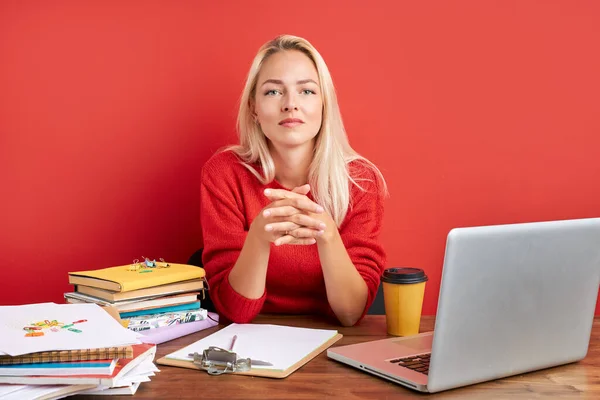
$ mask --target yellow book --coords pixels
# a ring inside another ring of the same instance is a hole
[[[184,281],[187,281],[204,278],[205,272],[203,268],[185,264],[163,263],[158,263],[153,267],[147,267],[144,263],[140,263],[94,270],[69,272],[69,283],[75,285],[82,285],[109,290],[115,292],[124,292],[147,288]]]

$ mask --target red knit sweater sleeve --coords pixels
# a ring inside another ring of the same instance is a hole
[[[380,283],[380,279],[386,264],[386,253],[380,241],[380,235],[384,212],[384,194],[381,180],[372,170],[367,168],[361,163],[356,166],[356,162],[351,172],[357,182],[363,190],[353,185],[352,190],[352,201],[347,215],[340,229],[340,234],[349,256],[355,267],[366,283],[368,290],[368,296],[364,311],[357,323],[365,316],[377,293]]]
[[[220,315],[233,322],[242,323],[251,321],[260,312],[266,297],[265,293],[260,299],[249,299],[236,292],[229,283],[228,277],[239,256],[247,235],[248,227],[243,212],[243,205],[239,178],[236,174],[236,168],[245,168],[238,164],[234,154],[220,153],[209,160],[202,169],[201,188],[201,224],[204,243],[203,258],[203,263],[210,289],[210,297]]]

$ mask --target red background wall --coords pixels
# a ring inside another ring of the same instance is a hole
[[[295,4],[276,1],[126,2],[1,2],[0,7],[0,263],[3,273],[0,305],[57,300],[69,289],[66,272],[125,264],[144,255],[183,263],[201,243],[198,206],[200,167],[215,150],[236,140],[234,131],[237,103],[252,57],[262,43],[283,32],[307,37],[320,51],[331,68],[350,139],[355,148],[380,166],[388,180],[391,196],[387,203],[383,240],[388,250],[390,265],[422,266],[430,276],[423,313],[435,313],[447,231],[460,226],[600,216],[600,117],[600,3],[593,1],[503,1],[416,2],[384,1],[305,1]]]

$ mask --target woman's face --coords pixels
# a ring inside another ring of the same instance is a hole
[[[257,80],[254,112],[263,132],[276,148],[282,150],[289,148],[306,146],[312,148],[314,140],[320,129],[322,120],[322,101],[319,81],[317,71],[312,61],[303,53],[299,51],[281,51],[270,56],[263,65]]]

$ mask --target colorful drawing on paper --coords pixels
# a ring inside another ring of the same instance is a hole
[[[79,333],[83,332],[74,325],[87,322],[87,320],[83,319],[66,324],[55,320],[46,320],[35,322],[26,326],[23,328],[26,332],[25,337],[39,337],[44,336],[48,332],[58,332],[64,329],[75,333]]]

